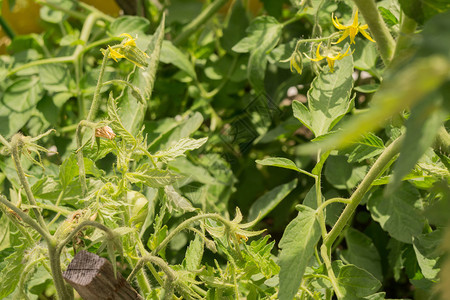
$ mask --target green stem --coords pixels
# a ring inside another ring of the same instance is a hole
[[[146,104],[144,96],[143,96],[141,91],[135,86],[129,82],[124,80],[115,79],[107,81],[101,84],[104,86],[104,85],[113,84],[123,84],[127,86],[135,92],[139,97],[137,97],[140,102],[145,105]]]
[[[79,169],[79,178],[81,187],[81,191],[82,197],[85,197],[87,193],[86,175],[85,172],[84,159],[82,151],[83,151],[82,146],[82,133],[83,121],[81,121],[78,126],[76,131],[77,149],[76,156],[77,154],[77,161]]]
[[[0,15],[0,25],[3,30],[6,34],[11,40],[14,39],[15,35],[14,31],[9,25],[4,18]]]
[[[324,163],[316,165],[318,166],[315,177],[315,185],[316,199],[316,203],[318,208],[322,207],[322,203],[321,182],[321,174]],[[321,228],[322,238],[325,238],[327,232],[324,214],[322,209],[317,209],[317,215],[320,227]],[[320,150],[317,155],[318,156],[317,161],[320,161]]]
[[[332,285],[337,298],[339,299],[343,298],[343,295],[339,288],[339,284],[332,268],[331,259],[330,260],[331,254],[330,248],[329,248],[324,244],[322,244],[321,249],[321,255],[327,270],[328,278],[329,278]]]
[[[376,4],[374,0],[353,0],[367,23],[374,39],[376,42],[382,59],[385,65],[388,66],[393,58],[395,47],[395,42],[390,33],[388,28],[384,22],[377,8]]]
[[[190,224],[196,221],[209,218],[218,220],[226,226],[229,226],[229,221],[224,218],[218,214],[214,213],[211,213],[207,214],[203,214],[192,217],[186,220],[181,223],[171,232],[169,234],[152,252],[152,254],[158,253],[160,251],[172,240],[172,238],[185,229],[189,227],[189,223]]]
[[[47,244],[48,248],[48,252],[50,261],[50,266],[54,283],[56,289],[58,294],[58,298],[61,300],[72,300],[74,297],[72,290],[66,287],[62,274],[60,257],[61,253],[61,249],[56,246],[56,240],[51,243]]]
[[[412,37],[417,27],[417,23],[412,19],[407,16],[408,15],[402,14],[402,20],[400,28],[400,33],[396,45],[394,55],[394,59],[404,59],[405,57],[409,57],[409,55],[404,55],[413,50],[411,46],[412,42]]]
[[[331,231],[327,235],[324,240],[324,244],[327,248],[331,248],[334,242],[347,224],[360,202],[371,186],[374,180],[375,180],[381,175],[384,170],[386,165],[399,153],[400,147],[403,140],[403,136],[400,136],[388,146],[376,161],[350,198],[350,203],[346,207]]]
[[[40,212],[37,207],[38,207],[37,203],[34,197],[33,193],[26,177],[23,169],[21,164],[19,151],[23,146],[23,136],[21,133],[17,133],[12,137],[11,142],[11,148],[12,155],[15,165],[19,179],[21,183],[25,190],[29,203],[34,207],[32,209],[39,224],[42,228],[44,230],[48,233],[48,230],[44,220]]]
[[[48,243],[52,238],[48,231],[44,230],[35,220],[18,208],[12,203],[6,199],[3,195],[0,195],[0,202],[10,209],[20,217],[23,221],[24,222],[38,232],[42,237]]]
[[[75,57],[71,56],[65,56],[63,57],[50,58],[46,59],[38,60],[27,63],[15,68],[8,72],[7,76],[10,76],[24,69],[40,65],[55,63],[72,63]]]
[[[317,211],[323,210],[325,207],[333,203],[343,203],[347,204],[350,203],[350,199],[340,198],[332,198],[334,199],[330,199],[321,204],[317,209]]]
[[[114,237],[114,232],[103,224],[94,221],[86,220],[88,221],[84,221],[81,223],[73,230],[70,233],[64,240],[60,241],[58,241],[58,244],[55,249],[56,249],[58,253],[60,253],[65,245],[72,241],[73,237],[80,231],[85,227],[92,226],[90,227],[95,227],[105,232],[110,238]]]
[[[175,38],[173,42],[175,45],[179,45],[183,43],[195,32],[203,25],[224,5],[229,1],[227,0],[216,0],[207,7],[193,20],[189,24],[183,28],[182,32]]]
[[[102,86],[104,73],[105,71],[106,65],[110,50],[108,47],[105,51],[99,75],[98,80],[94,94],[92,103],[87,117],[86,120],[91,122],[94,120],[98,110],[100,102],[100,91]]]

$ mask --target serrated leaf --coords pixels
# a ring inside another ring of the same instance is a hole
[[[171,161],[180,156],[184,156],[184,152],[188,151],[189,150],[194,150],[201,147],[207,140],[209,138],[204,138],[198,139],[184,138],[179,141],[168,149],[167,150],[159,151],[158,152],[154,154],[154,156],[165,162]]]
[[[125,128],[119,116],[118,111],[116,100],[113,97],[110,93],[107,105],[108,116],[112,122],[109,125],[113,130],[117,136],[121,138],[131,145],[136,146],[137,142],[133,135],[126,129]]]
[[[181,176],[172,172],[168,170],[163,170],[151,168],[145,164],[138,169],[134,172],[129,172],[124,175],[130,182],[135,183],[142,183],[150,187],[156,188],[161,187],[172,184],[177,180],[181,178]]]
[[[297,178],[287,183],[280,185],[269,191],[255,201],[253,203],[249,210],[248,216],[248,220],[252,221],[257,219],[260,220],[268,214],[297,186]]]
[[[164,37],[165,19],[165,15],[163,15],[160,24],[153,35],[145,52],[149,57],[148,62],[148,66],[144,68],[136,68],[131,77],[131,82],[134,86],[142,91],[146,102],[142,104],[129,88],[121,101],[119,114],[123,122],[125,128],[135,135],[138,133],[142,126],[147,108],[147,104],[151,97],[156,78],[156,74],[160,58],[161,49]]]
[[[387,187],[386,193],[392,193],[398,188],[403,177],[407,175],[414,167],[416,163],[434,141],[439,129],[448,115],[444,105],[444,95],[441,93],[434,93],[419,103],[411,110],[411,114],[409,118],[406,122],[406,134],[400,150],[400,156],[396,162],[391,180]]]
[[[169,185],[164,187],[164,190],[166,194],[167,198],[168,201],[175,210],[185,212],[191,212],[197,210],[192,206],[191,202],[177,192],[172,186]]]
[[[378,137],[372,133],[367,133],[363,139],[356,142],[350,150],[344,150],[343,152],[345,153],[350,151],[347,162],[351,163],[356,162],[361,162],[365,160],[376,156],[380,154],[384,151],[385,147],[382,139]]]
[[[381,189],[377,190],[371,194],[367,205],[373,219],[379,223],[383,229],[396,239],[405,243],[412,244],[412,237],[421,234],[424,223],[424,219],[420,211],[422,204],[419,192],[410,184],[405,181],[397,192],[388,196],[383,196],[383,192]]]
[[[278,297],[282,300],[292,300],[296,294],[300,286],[307,265],[314,252],[314,249],[321,236],[320,227],[315,215],[316,211],[306,206],[300,205],[300,211],[297,217],[289,223],[284,232],[279,245],[282,250],[278,262],[281,269],[279,274],[280,282],[280,287]]]
[[[14,252],[10,255],[6,257],[2,263],[3,265],[0,271],[0,298],[2,299],[11,294],[15,290],[18,285],[21,276],[24,269],[26,265],[22,262],[24,258],[24,253],[26,249],[26,245],[22,243],[22,245],[14,248]]]
[[[201,237],[197,234],[196,233],[194,240],[192,240],[187,248],[185,258],[185,266],[186,270],[193,271],[195,271],[199,269],[201,265],[202,257],[203,259],[204,247],[204,243]]]

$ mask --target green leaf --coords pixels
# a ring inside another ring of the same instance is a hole
[[[59,169],[59,178],[63,189],[65,189],[73,179],[73,178],[79,174],[79,171],[77,162],[75,154],[71,154],[69,157],[64,160]]]
[[[422,208],[422,203],[419,192],[410,184],[406,182],[403,182],[400,189],[395,193],[388,196],[383,196],[382,190],[378,189],[369,196],[368,207],[373,219],[379,223],[383,229],[396,239],[405,243],[412,244],[412,237],[421,234],[424,223],[424,219],[420,212]]]
[[[172,64],[187,73],[191,78],[195,79],[197,77],[193,66],[186,55],[169,41],[165,40],[162,44],[161,56],[160,57],[161,62],[168,64]]]
[[[334,72],[322,72],[314,79],[308,92],[308,106],[311,120],[310,127],[316,137],[328,133],[333,127],[349,110],[352,106],[352,101],[350,101],[350,94],[353,87],[353,80],[352,76],[353,70],[353,61],[351,56],[347,56],[340,61]],[[305,111],[302,111],[302,119],[306,124],[308,120],[304,118]]]
[[[327,181],[335,187],[339,189],[345,189],[349,190],[357,186],[358,183],[362,181],[367,172],[369,167],[366,165],[362,165],[348,164],[346,156],[330,156],[327,160],[324,173]]]
[[[249,52],[254,49],[258,47],[262,44],[266,42],[266,39],[272,41],[272,44],[277,37],[279,37],[282,26],[274,17],[268,16],[260,16],[252,21],[250,26],[246,29],[248,36],[244,38],[235,45],[232,50],[239,53],[244,53]]]
[[[133,135],[126,129],[125,128],[118,113],[118,110],[116,100],[113,98],[112,93],[110,93],[107,105],[107,109],[109,118],[112,122],[108,125],[112,128],[116,135],[124,140],[129,144],[135,146],[137,145],[137,142]]]
[[[130,182],[135,183],[143,183],[148,186],[156,188],[159,187],[163,187],[169,185],[173,183],[177,180],[181,178],[181,176],[170,171],[151,168],[148,164],[144,164],[138,168],[135,172],[129,172],[124,175]]]
[[[184,152],[191,150],[194,150],[201,147],[207,140],[206,136],[205,138],[198,139],[184,138],[178,141],[177,143],[166,150],[160,151],[159,151],[153,155],[161,160],[165,162],[171,161],[180,156],[184,156]]]
[[[53,64],[39,65],[39,74],[40,82],[45,89],[51,92],[65,92],[69,90],[68,86],[69,84],[69,74],[67,65]]]
[[[134,16],[121,16],[112,22],[109,28],[110,34],[113,36],[118,36],[124,33],[128,33],[134,37],[137,34],[144,34],[148,29],[151,23],[146,19],[142,17]]]
[[[310,130],[313,131],[311,123],[312,123],[311,119],[311,115],[308,108],[300,102],[295,100],[292,103],[293,114],[295,118],[296,118],[304,125]]]
[[[411,110],[411,114],[409,118],[406,122],[406,134],[400,150],[400,156],[396,162],[391,180],[386,189],[386,193],[393,193],[399,186],[403,177],[407,175],[414,167],[416,163],[425,152],[433,143],[438,132],[444,121],[448,115],[448,111],[445,110],[443,93],[434,93],[420,102]]]
[[[247,68],[247,76],[250,83],[257,92],[264,91],[264,80],[267,62],[267,53],[271,51],[277,44],[281,36],[281,33],[283,26],[276,21],[273,17],[264,16],[256,18],[250,26],[250,37],[245,38],[242,40],[244,44],[248,42],[256,41],[257,43],[250,48],[251,52]],[[236,48],[241,42],[232,49],[236,51]]]
[[[438,229],[434,231],[426,234],[422,234],[415,237],[413,237],[413,245],[414,249],[417,259],[417,261],[425,278],[432,280],[437,280],[438,274],[440,270],[440,264],[442,260],[442,255],[443,233],[441,229]]]
[[[363,139],[355,143],[354,147],[350,153],[347,160],[349,163],[356,162],[361,162],[369,158],[375,157],[383,152],[385,148],[384,144],[381,138],[378,137],[372,133],[368,133]]]
[[[413,19],[420,24],[422,24],[429,19],[435,15],[446,11],[450,9],[450,3],[446,0],[399,0],[400,5],[403,12],[409,17]]]
[[[301,147],[297,153],[301,154],[314,153],[320,148],[324,151],[331,149],[337,149],[342,148],[358,140],[367,132],[374,131],[384,125],[388,119],[421,100],[441,86],[450,71],[450,62],[446,59],[439,55],[432,55],[423,58],[417,59],[409,63],[400,70],[392,71],[386,76],[378,91],[371,100],[371,107],[367,112],[353,116],[350,120],[341,126],[341,131],[325,140],[312,144],[311,143]],[[433,73],[433,77],[428,75]]]
[[[354,86],[354,90],[358,91],[359,92],[367,94],[376,92],[379,88],[380,84],[365,84],[367,85],[363,85],[355,87]]]
[[[298,172],[301,172],[302,170],[298,168],[294,162],[286,158],[278,157],[269,157],[262,160],[256,160],[255,162],[262,165],[269,166],[280,167],[282,168],[294,170]]]
[[[152,128],[147,122],[144,133],[148,134],[151,142],[148,147],[149,151],[153,152],[170,147],[171,145],[184,138],[188,137],[193,133],[200,127],[204,120],[202,114],[197,112],[185,119],[181,121],[177,121],[170,119],[170,124],[167,128],[163,128],[160,132],[155,133]]]
[[[297,185],[297,178],[289,182],[278,186],[266,193],[255,201],[253,203],[249,210],[248,216],[248,220],[252,221],[258,219],[258,221],[265,217],[269,213],[294,189]]]
[[[314,252],[314,249],[321,236],[320,227],[315,214],[315,210],[301,204],[299,207],[300,211],[297,217],[289,223],[284,232],[279,245],[282,250],[278,262],[281,269],[279,274],[280,282],[280,287],[278,297],[282,300],[292,300],[296,294],[300,286],[302,278],[308,263]]]
[[[135,68],[135,70],[131,76],[131,83],[143,93],[146,103],[142,103],[130,89],[126,87],[126,93],[120,103],[120,108],[119,115],[123,121],[124,127],[134,135],[138,133],[142,126],[147,108],[147,104],[150,100],[153,90],[156,78],[156,74],[160,58],[161,49],[164,37],[165,19],[165,15],[163,15],[160,24],[153,35],[145,52],[149,57],[148,62],[148,66],[144,68]]]
[[[0,265],[0,298],[2,299],[11,294],[15,290],[18,285],[21,275],[25,268],[26,264],[23,263],[24,256],[25,254],[26,246],[27,245],[23,244],[14,248],[14,252],[10,255],[4,259],[4,260]]]
[[[200,269],[204,251],[204,243],[201,237],[197,234],[196,233],[194,240],[192,240],[187,248],[185,258],[185,269],[191,271],[195,271],[199,269]]]
[[[35,111],[36,106],[41,98],[41,90],[39,86],[39,77],[32,77],[30,78],[22,78],[17,80],[7,87],[3,94],[3,98],[0,107],[0,130],[0,134],[8,138],[10,137],[23,127],[28,121]]]
[[[192,206],[191,202],[181,195],[171,186],[166,186],[165,185],[164,190],[166,194],[169,205],[177,211],[187,212],[191,212],[197,210]]]
[[[338,275],[337,278],[340,290],[344,295],[342,299],[351,300],[355,300],[360,299],[363,297],[369,296],[376,292],[381,286],[381,283],[372,275],[366,271],[355,266],[350,264],[339,267],[339,271],[337,270],[339,265],[343,265],[341,261],[334,261],[333,264],[333,268]]]
[[[345,234],[345,238],[347,246],[347,250],[343,250],[342,254],[346,261],[354,265],[367,271],[382,282],[383,278],[381,264],[381,259],[379,254],[371,239],[367,236],[361,232],[357,230],[350,227],[347,230]]]
[[[383,7],[378,7],[379,12],[380,10],[381,15],[386,23],[387,25],[392,26],[399,24],[399,22],[397,18],[387,9]]]

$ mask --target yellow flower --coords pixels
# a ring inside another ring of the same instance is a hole
[[[136,39],[132,38],[133,37],[129,34],[125,33],[122,34],[118,36],[120,37],[124,36],[128,38],[124,44],[124,46],[132,46],[136,47],[136,42],[135,44]]]
[[[320,47],[322,43],[319,43],[319,44],[316,50],[316,58],[311,58],[307,55],[305,54],[306,57],[312,61],[319,61],[323,59],[326,59],[329,66],[331,72],[334,72],[334,64],[336,60],[340,60],[346,56],[351,55],[353,52],[349,54],[348,52],[349,52],[350,47],[348,47],[344,54],[337,52],[333,49],[326,49],[323,57],[320,53]]]
[[[148,66],[148,62],[149,56],[143,51],[137,47],[136,42],[136,38],[133,38],[130,34],[124,33],[119,36],[121,37],[123,36],[127,38],[120,44],[112,47],[108,46],[109,52],[108,57],[113,58],[117,63],[117,59],[124,58],[133,63],[139,68],[143,68]],[[101,49],[102,53],[105,54],[105,49]]]
[[[357,9],[354,16],[353,23],[350,25],[345,26],[341,24],[340,24],[337,18],[332,16],[332,21],[335,27],[340,30],[344,30],[341,37],[339,39],[335,44],[339,43],[345,39],[348,35],[350,38],[350,43],[353,44],[356,42],[354,40],[359,31],[361,34],[369,40],[373,42],[375,42],[365,30],[369,28],[367,24],[361,26],[358,22],[358,11]]]
[[[117,62],[118,60],[116,59],[124,58],[125,56],[114,49],[113,49],[109,46],[108,45],[109,53],[109,57],[110,57],[116,61]]]

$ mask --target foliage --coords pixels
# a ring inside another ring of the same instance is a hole
[[[114,18],[83,2],[38,0],[44,32],[18,36],[8,27],[11,43],[0,61],[0,298],[11,299],[74,299],[74,290],[65,284],[61,273],[80,249],[106,256],[144,298],[149,299],[344,299],[448,299],[449,250],[450,172],[450,137],[448,133],[450,78],[450,16],[447,1],[302,0],[225,1],[137,1],[136,14]]]

